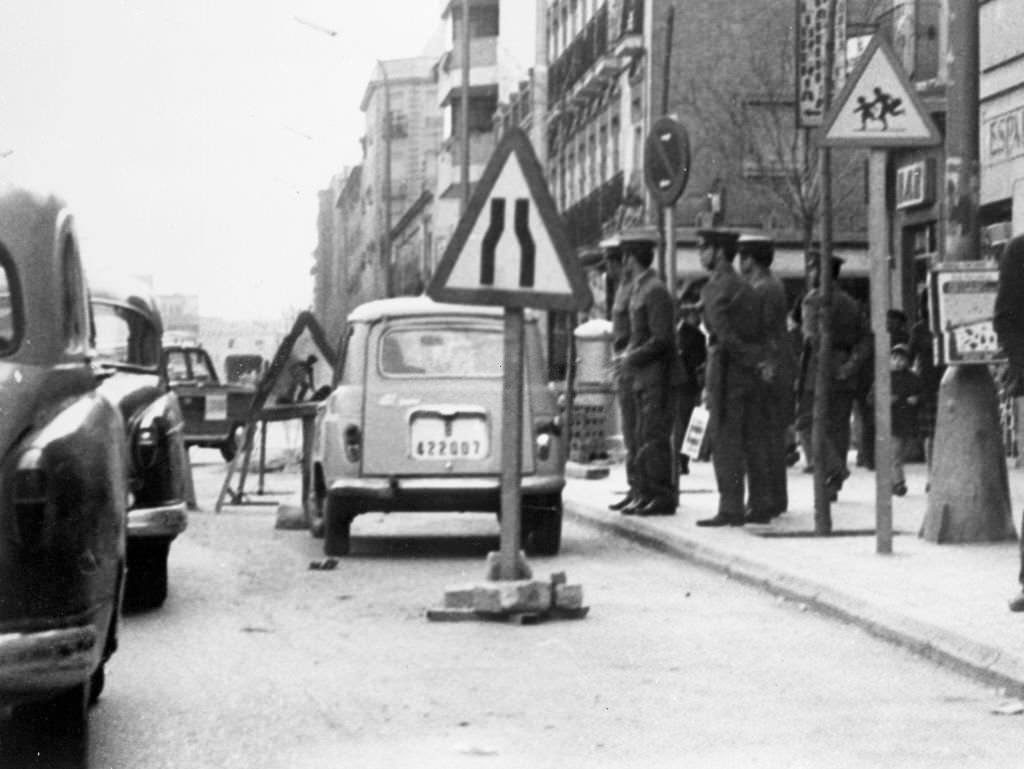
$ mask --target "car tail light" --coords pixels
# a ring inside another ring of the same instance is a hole
[[[361,432],[357,426],[353,425],[349,425],[344,432],[344,448],[346,459],[352,463],[356,463],[360,461],[361,455],[361,447],[362,439]]]
[[[157,465],[164,453],[168,437],[168,427],[167,420],[162,417],[155,417],[150,422],[141,424],[135,432],[133,445],[136,464],[141,468],[148,469]]]
[[[48,500],[49,482],[46,471],[36,468],[22,468],[15,471],[13,487],[13,506],[17,538],[23,546],[38,547],[42,545],[46,533],[47,523],[46,509]]]

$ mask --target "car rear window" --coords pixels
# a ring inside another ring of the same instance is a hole
[[[379,350],[379,369],[384,376],[410,377],[486,377],[502,375],[503,335],[500,329],[492,330],[471,327],[421,328],[393,330],[382,335]]]

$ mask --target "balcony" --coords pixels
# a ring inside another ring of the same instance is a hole
[[[614,55],[620,57],[633,57],[643,52],[644,48],[643,34],[644,26],[644,0],[611,0],[610,28],[611,44],[611,49]]]
[[[623,172],[618,172],[596,189],[563,213],[563,218],[569,239],[573,247],[578,247],[599,242],[604,235],[605,225],[613,220],[624,198],[623,181]]]
[[[609,16],[607,6],[603,6],[591,20],[584,29],[552,64],[549,70],[549,101],[553,105],[565,100],[571,103],[583,104],[600,94],[611,80],[615,78],[622,69],[620,60],[612,51],[609,44]]]

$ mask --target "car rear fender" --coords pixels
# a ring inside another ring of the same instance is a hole
[[[346,434],[353,430],[362,431],[364,407],[365,387],[344,384],[337,387],[325,401],[317,415],[314,436],[313,462],[321,467],[327,486],[340,477],[351,477],[359,473],[361,466],[361,452],[355,458],[346,446]]]

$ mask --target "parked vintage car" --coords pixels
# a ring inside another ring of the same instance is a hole
[[[161,370],[170,389],[176,393],[185,419],[185,447],[199,446],[219,449],[225,461],[231,461],[240,447],[244,436],[244,427],[255,390],[255,384],[227,383],[221,381],[213,362],[205,349],[195,345],[170,345],[163,348]]]
[[[144,285],[124,278],[106,277],[90,280],[95,364],[113,373],[101,384],[101,392],[120,408],[126,426],[130,461],[130,505],[127,515],[127,579],[125,601],[130,608],[152,608],[162,605],[167,595],[169,549],[174,539],[186,529],[191,470],[184,441],[184,421],[177,398],[160,375],[162,324],[157,304]]]
[[[500,512],[502,407],[503,317],[501,309],[437,303],[423,296],[372,301],[358,307],[349,316],[331,394],[318,407],[308,468],[310,493],[305,510],[314,535],[324,535],[327,555],[345,555],[349,550],[351,521],[366,511],[457,511]],[[528,312],[525,327],[522,469],[522,541],[528,553],[555,554],[560,549],[565,458],[557,397],[547,385],[537,315]]]
[[[111,371],[93,366],[90,358],[88,298],[73,220],[58,197],[0,181],[0,413],[0,623],[0,706],[44,705],[49,711],[45,728],[85,737],[87,706],[99,696],[105,681],[105,664],[117,646],[120,608],[125,572],[125,520],[128,454],[123,418],[100,387]]]

